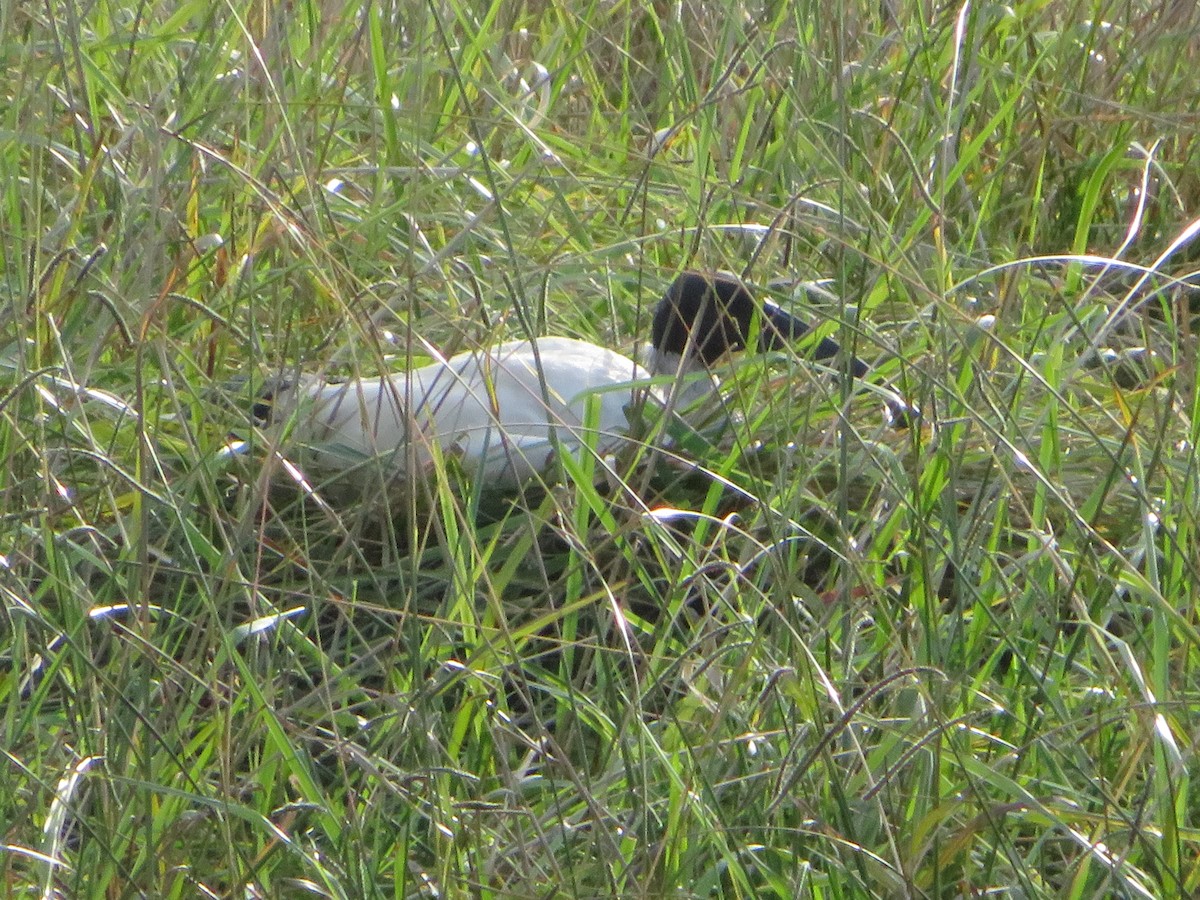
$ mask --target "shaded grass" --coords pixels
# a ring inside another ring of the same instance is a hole
[[[378,7],[76,7],[5,12],[2,49],[11,82],[0,145],[4,311],[0,363],[0,590],[4,597],[0,793],[5,885],[24,894],[618,895],[945,896],[998,889],[1033,896],[1175,896],[1197,889],[1191,742],[1196,701],[1196,378],[1190,284],[1196,184],[1192,135],[1197,21],[1185,6],[1067,2],[896,11],[846,4],[624,6],[541,3]],[[276,450],[243,414],[261,377],[292,368],[370,374],[491,337],[558,333],[630,348],[673,272],[686,265],[734,269],[762,285],[779,275],[831,278],[841,300],[812,315],[925,410],[921,427],[897,434],[838,375],[787,352],[731,372],[722,394],[734,425],[610,461],[584,458],[566,482],[495,498],[444,461],[421,491],[368,503],[317,502],[287,478]],[[246,457],[225,452],[231,433],[251,441]]]

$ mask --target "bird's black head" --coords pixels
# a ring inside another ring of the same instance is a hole
[[[659,371],[665,361],[668,372],[675,370],[688,349],[690,336],[693,360],[711,367],[728,352],[746,348],[757,312],[758,318],[759,349],[774,350],[784,345],[785,340],[799,338],[809,330],[808,324],[769,301],[757,304],[744,284],[733,276],[685,272],[675,279],[656,308],[652,325],[653,371]],[[896,427],[908,428],[920,420],[920,410],[897,395],[890,395],[886,401],[891,421]],[[833,359],[841,353],[840,345],[831,338],[821,338],[810,351],[816,359]],[[858,357],[851,357],[847,362],[850,374],[860,379],[868,375],[870,367]]]
[[[760,315],[760,343],[764,350],[778,346],[781,337],[797,337],[809,329],[807,325],[769,303],[759,309],[745,284],[731,276],[684,272],[672,283],[656,309],[652,325],[652,343],[657,353],[682,355],[688,344],[689,335],[693,335],[694,354],[706,365],[713,365],[728,351],[746,348],[756,310]]]
[[[257,426],[264,427],[273,424],[275,416],[275,402],[281,394],[290,390],[294,386],[292,381],[281,377],[270,378],[259,392],[254,403],[251,408],[251,416]]]

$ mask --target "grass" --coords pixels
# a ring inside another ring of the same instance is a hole
[[[1171,897],[1200,891],[1200,803],[1190,777],[1199,706],[1197,372],[1193,326],[1200,20],[1186,4],[1057,0],[1000,5],[607,3],[139,5],[65,3],[0,9],[7,86],[0,116],[0,595],[0,876],[8,896],[386,896]],[[443,460],[420,492],[361,503],[301,490],[247,413],[256,383],[283,369],[372,374],[479,340],[555,332],[632,349],[662,288],[685,266],[732,269],[753,280],[830,278],[839,298],[812,315],[925,411],[919,428],[897,432],[837,374],[791,351],[755,361],[724,382],[730,429],[677,435],[671,456],[633,448],[604,473],[598,459],[563,460],[574,479],[499,498]],[[225,451],[232,434],[251,442],[245,456]]]

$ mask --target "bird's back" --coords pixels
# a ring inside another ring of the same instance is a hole
[[[318,382],[298,386],[295,438],[309,449],[310,463],[337,472],[359,463],[367,470],[382,466],[387,477],[417,477],[431,465],[435,444],[442,455],[457,457],[470,475],[498,484],[511,484],[546,470],[555,457],[555,441],[575,452],[586,439],[603,453],[615,448],[629,428],[625,410],[637,399],[635,382],[650,377],[640,366],[619,353],[575,339],[547,337],[536,342],[514,341],[479,351],[471,351],[407,372],[337,384]]]

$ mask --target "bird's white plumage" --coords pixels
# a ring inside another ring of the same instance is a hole
[[[434,457],[434,444],[442,455],[457,457],[468,474],[493,486],[513,485],[550,469],[557,457],[556,445],[576,454],[585,444],[604,454],[618,447],[630,428],[626,410],[644,398],[649,372],[627,357],[593,344],[568,338],[546,337],[533,342],[513,341],[483,350],[462,353],[444,361],[382,377],[331,383],[308,377],[274,398],[273,420],[289,423],[293,440],[306,449],[303,460],[318,473],[382,472],[387,480],[427,470]]]

